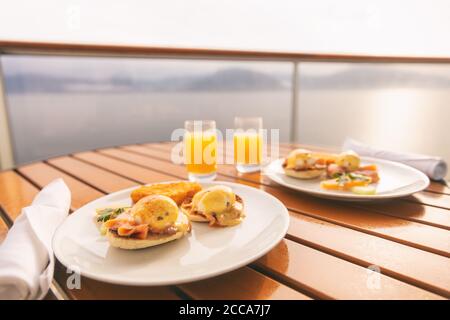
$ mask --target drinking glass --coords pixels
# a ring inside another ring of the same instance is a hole
[[[190,120],[185,122],[184,146],[185,162],[188,173],[189,180],[194,181],[211,181],[215,179],[217,166],[216,161],[217,146],[216,123],[212,120]]]
[[[261,117],[236,117],[234,123],[235,123],[234,140],[234,160],[238,171],[243,173],[259,171],[261,167],[263,147],[263,138],[262,131],[263,121]]]

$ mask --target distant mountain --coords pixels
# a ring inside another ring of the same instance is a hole
[[[6,75],[6,89],[10,92],[22,92],[26,91],[37,92],[65,92],[69,91],[78,92],[100,92],[112,90],[119,91],[160,92],[189,91],[263,90],[276,90],[284,88],[283,82],[276,78],[264,73],[250,70],[233,68],[221,70],[212,74],[201,76],[181,76],[177,77],[163,78],[156,80],[141,78],[137,80],[126,75],[117,74],[102,80],[94,80],[87,78],[79,77],[75,78],[65,77],[57,77],[50,75],[26,74]]]
[[[238,91],[281,90],[289,88],[290,75],[286,74],[285,80],[279,76],[274,76],[266,73],[237,68],[221,69],[215,73],[198,76],[190,76],[182,75],[168,78],[152,79],[147,78],[143,75],[138,78],[132,77],[122,73],[116,74],[104,79],[92,79],[87,76],[74,75],[65,77],[42,74],[24,73],[12,75],[5,74],[5,82],[7,91],[11,93],[30,92],[161,92],[172,92],[187,91],[191,92],[218,91]],[[445,76],[415,71],[397,70],[393,72],[387,68],[354,67],[331,74],[324,75],[306,74],[301,74],[300,87],[306,89],[353,89],[414,87],[421,88],[450,88],[450,76]]]
[[[264,73],[260,72],[251,71],[243,69],[223,69],[211,75],[200,78],[186,84],[189,91],[208,90],[257,90],[280,89],[283,87],[280,81]]]

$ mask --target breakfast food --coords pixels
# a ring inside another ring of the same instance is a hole
[[[106,230],[106,234],[111,246],[126,249],[139,249],[158,245],[181,238],[191,231],[191,226],[189,221],[185,214],[181,213],[175,201],[167,196],[163,195],[151,195],[140,199],[136,204],[120,213],[113,218],[105,220],[102,227]]]
[[[242,198],[235,194],[230,187],[222,185],[217,185],[206,189],[205,189],[195,194],[192,199],[186,198],[184,202],[181,205],[182,211],[188,216],[191,221],[202,222],[209,222],[210,226],[233,226],[241,223],[245,216],[244,211],[244,204]]]
[[[179,181],[181,182],[167,183],[155,184],[147,186],[142,186],[136,189],[131,192],[131,198],[133,203],[137,203],[141,199],[147,196],[152,195],[163,195],[168,197],[175,201],[179,205],[183,202],[185,198],[189,198],[193,197],[196,193],[202,189],[201,184],[194,182]]]
[[[352,190],[353,187],[363,187],[368,186],[371,182],[371,178],[360,174],[349,173],[347,174],[343,174],[336,178],[331,179],[327,180],[321,182],[321,187],[328,190]]]
[[[332,178],[337,178],[343,175],[347,175],[350,173],[367,177],[370,177],[371,183],[375,183],[379,181],[379,178],[376,165],[373,164],[369,165],[361,166],[360,157],[355,152],[351,151],[346,151],[337,156],[336,162],[328,165],[327,170],[327,177]]]
[[[96,210],[96,215],[94,219],[94,220],[102,235],[105,235],[107,230],[106,229],[104,225],[104,223],[110,220],[115,218],[121,214],[130,210],[131,206],[121,205],[113,205],[108,207],[98,208]]]
[[[106,235],[111,246],[129,250],[138,249],[154,246],[178,239],[182,237],[192,230],[190,221],[207,222],[212,226],[233,226],[241,223],[245,216],[243,200],[238,196],[228,186],[218,185],[202,190],[201,184],[190,182],[174,182],[176,183],[157,184],[141,187],[131,192],[131,199],[136,202],[131,206],[117,205],[96,209],[95,222],[99,228],[102,235]]]
[[[350,150],[348,151],[342,152],[342,153],[338,155],[335,162],[336,164],[337,165],[350,171],[355,170],[360,167],[360,157],[354,151]]]
[[[376,165],[372,164],[362,166],[360,158],[358,154],[351,150],[343,152],[337,155],[333,154],[314,153],[304,149],[296,149],[289,153],[282,166],[286,175],[300,179],[313,179],[318,178],[327,179],[320,182],[321,189],[332,190],[351,191],[356,194],[365,195],[376,194],[376,189],[372,184],[377,183],[379,179],[378,171]]]
[[[351,150],[343,152],[337,156],[335,163],[328,164],[327,171],[327,177],[332,179],[326,180],[321,182],[321,188],[328,190],[340,190],[351,191],[356,194],[365,195],[376,194],[376,189],[372,186],[368,185],[379,182],[379,177],[376,165],[371,165],[361,166],[360,156]]]
[[[296,178],[303,179],[312,179],[317,178],[324,174],[326,167],[326,161],[322,158],[317,155],[312,153],[308,150],[304,149],[297,149],[290,152],[283,164],[283,168],[286,175]]]

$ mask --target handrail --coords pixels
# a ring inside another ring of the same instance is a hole
[[[238,59],[278,60],[299,61],[322,61],[345,62],[367,62],[390,63],[450,63],[450,57],[416,56],[363,55],[357,54],[336,53],[331,54],[325,53],[312,53],[290,52],[238,50],[196,48],[162,47],[98,44],[77,43],[39,42],[15,41],[0,41],[0,54],[49,54],[72,55],[100,55],[139,56],[181,57],[192,58]]]

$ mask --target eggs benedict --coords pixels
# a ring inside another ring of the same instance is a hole
[[[376,165],[372,164],[368,165],[361,165],[361,161],[359,155],[353,151],[349,150],[341,153],[336,157],[336,161],[330,164],[327,168],[327,177],[335,179],[343,175],[346,175],[350,173],[357,175],[367,176],[371,179],[371,183],[376,183],[379,181],[379,177]]]
[[[189,221],[185,214],[180,213],[177,205],[173,199],[163,195],[151,195],[141,199],[129,210],[120,214],[116,217],[105,222],[104,227],[106,230],[106,234],[111,246],[126,249],[139,249],[154,246],[178,239],[182,237],[191,231],[191,226]]]
[[[204,189],[195,194],[192,199],[187,199],[181,206],[182,211],[188,216],[191,221],[202,222],[209,222],[210,226],[233,226],[241,223],[245,216],[243,200],[233,192],[230,187],[222,185],[219,185]]]
[[[326,161],[317,155],[312,153],[308,150],[302,149],[297,149],[290,152],[285,160],[283,164],[283,168],[286,175],[296,178],[303,179],[311,179],[316,178],[320,176],[325,172],[326,166]]]
[[[337,156],[335,162],[328,165],[327,170],[327,177],[332,178],[321,182],[320,186],[324,189],[329,190],[338,190],[351,191],[356,194],[365,195],[372,195],[376,193],[376,187],[370,185],[379,182],[379,178],[377,166],[373,164],[365,165],[361,165],[361,160],[358,154],[351,150],[343,152]]]
[[[343,168],[348,171],[353,171],[359,168],[360,164],[360,158],[358,154],[351,150],[350,150],[343,152],[337,156],[336,161],[336,165],[337,165]]]

